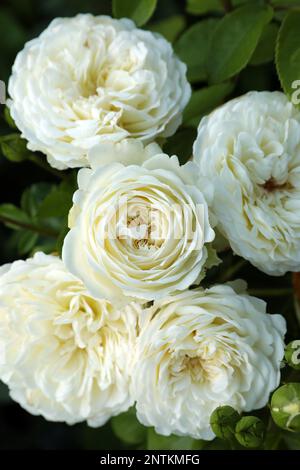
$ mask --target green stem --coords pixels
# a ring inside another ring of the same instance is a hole
[[[255,296],[262,297],[278,297],[289,296],[293,294],[293,289],[289,288],[273,289],[258,289],[254,288],[252,289],[248,289],[248,293]]]
[[[43,157],[40,157],[36,155],[31,155],[29,158],[29,160],[44,170],[61,179],[65,179],[65,175],[63,171],[60,171],[53,168],[46,162]]]
[[[58,234],[56,231],[49,229],[41,227],[38,227],[29,223],[17,221],[8,217],[0,215],[0,221],[1,221],[5,224],[9,224],[14,225],[22,229],[27,230],[38,233],[38,234],[54,238],[57,238]]]

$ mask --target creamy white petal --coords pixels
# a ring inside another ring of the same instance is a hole
[[[137,416],[141,423],[147,426],[154,426],[158,433],[166,435],[174,434],[191,436],[197,439],[211,440],[215,437],[209,422],[211,414],[218,406],[229,405],[241,412],[261,408],[267,404],[270,393],[278,386],[280,378],[280,365],[284,352],[285,319],[280,315],[266,315],[266,304],[262,301],[244,294],[239,294],[228,285],[218,285],[206,290],[198,288],[173,295],[155,302],[140,318],[140,334],[137,342],[136,365],[133,369],[132,386],[132,394],[136,401]]]
[[[63,249],[63,259],[70,272],[80,278],[93,295],[107,298],[116,302],[124,302],[124,296],[147,300],[151,300],[162,297],[176,290],[183,290],[196,283],[204,276],[208,255],[207,248],[214,238],[214,233],[209,220],[207,202],[200,189],[195,186],[199,185],[197,165],[191,163],[180,167],[178,157],[165,155],[156,144],[151,144],[144,148],[140,142],[125,140],[117,144],[106,143],[93,149],[92,170],[80,169],[78,177],[79,190],[74,194],[73,200],[74,204],[69,217],[70,230],[65,239]],[[108,161],[115,162],[108,165],[103,164]]]
[[[149,143],[159,136],[166,137],[173,134],[181,122],[182,112],[191,95],[191,89],[186,79],[186,66],[174,55],[171,45],[161,36],[135,27],[132,21],[125,19],[113,19],[107,16],[94,16],[90,14],[80,14],[72,18],[57,18],[36,38],[27,43],[15,60],[8,87],[10,98],[8,102],[11,114],[22,134],[28,141],[28,149],[42,151],[47,155],[50,164],[59,169],[88,166],[88,153],[91,148],[107,140],[117,142],[125,138],[132,137]]]
[[[28,411],[36,415],[40,414],[50,421],[63,421],[72,424],[86,420],[90,426],[101,426],[111,417],[127,410],[133,403],[130,393],[130,376],[134,355],[137,331],[137,320],[141,307],[137,304],[129,304],[120,311],[106,300],[97,300],[90,295],[80,281],[68,272],[59,258],[38,252],[34,257],[24,261],[15,261],[0,277],[0,379],[8,385],[12,398]]]
[[[198,130],[198,136],[194,144],[194,160],[198,165],[202,176],[214,186],[214,196],[212,209],[218,220],[218,228],[228,240],[233,250],[269,275],[282,275],[288,271],[300,271],[300,220],[299,216],[300,198],[300,113],[288,100],[284,94],[279,92],[251,92],[223,105],[201,121]]]

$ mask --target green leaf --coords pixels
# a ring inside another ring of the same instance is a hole
[[[49,183],[45,183],[40,183],[34,184],[27,188],[26,188],[22,195],[21,200],[21,207],[30,217],[35,218],[37,215],[40,207],[43,201],[50,192],[53,186],[53,185]]]
[[[40,215],[40,209],[48,195],[57,189],[57,186],[49,183],[36,183],[25,189],[21,198],[21,209],[27,213],[29,217],[34,230],[27,230],[23,231],[18,235],[17,244],[17,249],[19,254],[23,255],[32,251],[34,247],[36,251],[38,244],[39,251],[52,252],[56,250],[56,246],[58,242],[60,232],[67,221],[67,216],[65,221],[62,222],[59,211],[52,217],[47,218]],[[54,234],[57,231],[57,239],[53,236],[50,237],[46,235],[49,231]]]
[[[218,23],[218,19],[207,19],[209,20],[204,20],[195,24],[184,33],[175,44],[174,49],[177,54],[182,61],[185,62],[188,68],[187,75],[189,82],[203,81],[207,79],[206,61],[210,46],[212,35]]]
[[[273,11],[269,6],[263,6],[251,4],[242,6],[231,13],[224,16],[215,29],[211,41],[210,53],[208,55],[208,64],[209,80],[212,84],[224,81],[240,72],[248,63],[257,45],[265,25],[271,20]]]
[[[42,199],[46,191],[46,185],[39,183],[25,190],[21,199],[21,209],[12,204],[4,204],[0,205],[0,221],[10,228],[21,232],[25,235],[17,235],[15,239],[15,248],[22,254],[31,250],[36,242],[49,244],[51,239],[52,249],[55,248],[56,240],[64,222],[58,217],[41,220],[39,217],[39,204],[42,205]]]
[[[163,147],[164,151],[170,156],[177,155],[181,164],[184,164],[192,155],[192,150],[193,144],[196,138],[197,133],[196,129],[192,128],[181,128],[176,134],[169,138]]]
[[[168,18],[152,24],[148,25],[147,29],[153,32],[156,32],[164,36],[169,42],[174,42],[179,35],[184,29],[186,25],[186,18],[182,15],[175,15]]]
[[[8,107],[5,107],[4,112],[4,116],[5,120],[7,123],[11,128],[16,130],[17,128],[13,119],[12,118]]]
[[[183,123],[189,126],[194,127],[198,127],[200,121],[202,117],[210,113],[214,109],[218,106],[222,104],[227,96],[233,91],[234,85],[233,83],[227,82],[228,83],[219,84],[208,87],[203,88],[194,92],[193,93],[189,102],[183,113]]]
[[[259,65],[273,61],[274,57],[276,40],[279,28],[275,23],[267,24],[262,33],[261,37],[255,50],[251,58],[250,63],[252,65]]]
[[[187,12],[194,15],[200,15],[205,14],[209,12],[218,12],[223,11],[223,8],[220,0],[187,0]]]
[[[29,230],[23,230],[19,232],[18,231],[17,247],[19,255],[24,255],[28,253],[32,250],[38,239],[38,234]]]
[[[116,436],[121,440],[127,444],[132,445],[139,444],[146,441],[147,430],[144,426],[140,424],[136,417],[135,410],[133,407],[128,412],[120,414],[120,415],[112,418],[111,422],[112,428]]]
[[[0,140],[1,148],[3,155],[9,160],[15,162],[20,162],[26,160],[30,154],[29,150],[27,148],[27,144],[26,140],[22,139],[19,134],[15,133],[5,136],[1,136]]]
[[[147,436],[147,450],[191,450],[202,449],[206,442],[197,440],[189,437],[182,437],[174,435],[166,436],[159,435],[155,432],[153,428],[149,428]]]
[[[256,416],[243,416],[237,423],[235,429],[235,437],[239,444],[247,448],[258,448],[263,444],[266,430],[265,424],[261,419]]]
[[[300,37],[299,33],[300,15],[300,10],[292,10],[286,16],[280,28],[277,40],[276,53],[276,63],[277,71],[283,90],[291,98],[294,91],[293,82],[300,80]]]
[[[121,18],[126,17],[131,19],[139,26],[144,25],[150,19],[154,12],[157,4],[157,0],[113,0],[112,5],[113,11],[113,15],[117,18]]]
[[[72,205],[72,200],[73,194],[77,186],[76,179],[76,175],[74,174],[67,179],[63,181],[60,185],[53,185],[51,190],[46,196],[42,202],[39,208],[38,213],[38,217],[42,219],[52,217],[67,217],[70,209]]]
[[[20,226],[17,224],[26,224],[30,223],[30,219],[26,213],[24,211],[12,204],[1,204],[0,207],[0,220],[5,223],[5,225],[16,230],[20,230]]]
[[[54,187],[51,191],[46,197],[40,206],[38,214],[39,218],[59,217],[63,217],[67,215],[71,205],[69,194],[61,189],[60,187]]]

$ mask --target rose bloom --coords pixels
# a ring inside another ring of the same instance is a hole
[[[214,232],[210,225],[206,200],[200,190],[195,186],[198,181],[197,166],[191,162],[181,167],[176,156],[170,157],[162,152],[158,145],[151,144],[145,148],[139,141],[129,140],[115,144],[107,143],[94,148],[90,154],[91,169],[80,169],[78,176],[79,189],[73,197],[74,205],[70,212],[69,223],[71,229],[65,239],[63,249],[63,260],[70,271],[82,280],[92,295],[106,298],[116,301],[124,295],[140,299],[151,300],[161,297],[175,290],[183,290],[193,283],[197,283],[204,274],[204,269],[211,260],[208,256],[207,244],[213,240]],[[115,162],[105,166],[106,161]]]
[[[202,120],[199,126],[197,139],[194,145],[194,160],[199,166],[201,174],[213,183],[215,191],[213,210],[219,222],[218,227],[228,239],[233,250],[239,255],[245,258],[258,268],[270,275],[282,275],[288,271],[300,271],[300,225],[299,221],[300,201],[300,113],[288,100],[286,96],[279,92],[252,92],[227,103]]]
[[[215,437],[210,425],[210,415],[218,406],[230,405],[240,412],[261,408],[267,404],[270,392],[278,386],[280,378],[280,362],[283,357],[284,347],[285,320],[279,315],[267,315],[265,302],[240,292],[239,288],[228,285],[219,285],[206,290],[201,288],[186,291],[156,302],[144,314],[137,344],[136,365],[133,369],[132,392],[136,400],[137,416],[141,423],[147,426],[154,426],[159,434],[168,435],[172,433],[179,435],[189,435],[197,439],[211,440]]]
[[[110,417],[128,409],[132,404],[129,392],[130,376],[136,338],[136,319],[139,312],[137,304],[128,306],[121,311],[117,311],[110,303],[104,300],[95,300],[86,290],[82,283],[67,272],[61,260],[54,256],[37,253],[34,257],[25,261],[17,261],[1,268],[0,283],[0,379],[9,386],[10,396],[29,412],[36,415],[40,414],[50,421],[63,421],[72,424],[86,420],[90,426],[99,426],[105,423]]]
[[[160,35],[136,28],[133,22],[127,19],[116,20],[106,16],[93,16],[89,14],[81,14],[71,18],[56,18],[39,37],[27,43],[22,51],[17,56],[9,83],[9,93],[11,98],[8,102],[11,114],[22,134],[28,141],[28,149],[45,152],[50,164],[59,169],[88,166],[87,153],[92,146],[106,139],[113,141],[119,141],[126,137],[133,137],[146,142],[152,141],[158,136],[168,137],[174,133],[181,122],[182,112],[190,97],[191,90],[186,78],[186,66],[174,55],[171,45]]]

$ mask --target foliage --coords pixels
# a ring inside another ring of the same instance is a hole
[[[139,26],[141,26],[147,22],[150,18],[154,12],[158,0],[113,0],[113,13],[116,18],[130,18]]]
[[[276,51],[276,64],[278,73],[281,83],[283,89],[287,95],[291,96],[293,92],[293,82],[299,78],[300,74],[300,55],[299,32],[300,11],[294,10],[296,11],[290,11],[286,16],[280,28]]]

